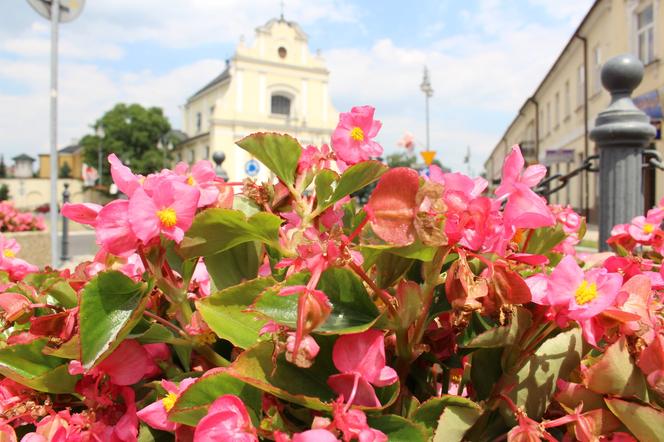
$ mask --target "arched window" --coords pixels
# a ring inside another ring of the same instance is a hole
[[[291,101],[289,97],[282,95],[275,94],[271,96],[271,114],[283,115],[287,116],[290,115]]]

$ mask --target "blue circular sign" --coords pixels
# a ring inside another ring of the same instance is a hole
[[[247,161],[245,165],[245,172],[248,176],[252,177],[257,176],[260,170],[260,164],[254,159],[250,159],[252,160]]]

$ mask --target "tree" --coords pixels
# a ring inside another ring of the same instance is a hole
[[[100,139],[97,135],[85,135],[81,141],[85,163],[97,166],[100,144],[102,148],[103,181],[109,183],[110,169],[107,158],[110,153],[114,153],[124,162],[130,164],[133,171],[143,174],[147,174],[161,169],[166,161],[170,159],[164,151],[158,149],[157,145],[160,139],[164,139],[169,132],[171,127],[161,108],[154,107],[146,108],[138,104],[129,104],[119,103],[91,125],[96,130],[101,126],[104,132],[104,137]]]
[[[0,201],[4,201],[9,200],[9,188],[7,185],[3,183],[4,184],[0,184]]]
[[[6,178],[7,171],[6,166],[4,160],[4,156],[0,156],[0,178]]]
[[[68,162],[65,161],[61,167],[60,168],[59,174],[59,178],[70,178],[71,176],[71,167],[70,167]]]

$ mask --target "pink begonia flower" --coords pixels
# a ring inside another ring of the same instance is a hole
[[[191,278],[189,289],[190,293],[189,295],[190,299],[201,299],[210,295],[211,291],[211,278],[207,270],[207,268],[202,258],[200,258],[197,263]]]
[[[409,132],[405,132],[401,139],[397,142],[398,145],[405,148],[410,152],[412,152],[415,146],[415,140],[413,134]]]
[[[35,273],[39,271],[38,267],[31,264],[21,259],[16,257],[16,255],[20,250],[20,244],[13,238],[6,238],[4,235],[0,234],[0,271],[6,271],[12,280],[22,280],[28,273]]]
[[[189,185],[198,188],[200,192],[200,197],[198,203],[198,207],[204,207],[212,204],[216,202],[219,195],[219,190],[216,185],[217,178],[214,167],[210,161],[202,160],[196,163],[192,166],[190,172],[188,165],[183,162],[178,163],[174,169],[175,174],[185,177],[184,182]]]
[[[643,243],[647,243],[651,241],[655,233],[659,228],[661,220],[652,215],[647,217],[641,216],[636,216],[628,227],[628,231],[632,238],[637,241]]]
[[[162,387],[167,391],[167,395],[163,398],[153,403],[138,411],[137,415],[140,420],[155,429],[172,432],[176,430],[181,424],[168,420],[168,413],[173,407],[179,396],[191,385],[196,382],[197,378],[185,378],[177,385],[170,381],[166,380],[161,381]]]
[[[130,225],[137,238],[145,244],[158,237],[160,233],[178,243],[182,241],[185,232],[191,226],[197,207],[200,193],[197,188],[170,179],[162,179],[151,197],[141,188],[136,189],[129,200]]]
[[[1,423],[0,426],[0,441],[5,442],[17,442],[17,437],[15,431],[11,425],[3,423]]]
[[[657,334],[652,341],[640,354],[637,364],[646,376],[649,385],[659,393],[664,395],[664,336]]]
[[[384,149],[376,142],[372,140],[377,134],[381,127],[381,122],[373,119],[375,109],[370,106],[360,106],[358,107],[353,107],[349,113],[340,113],[339,122],[331,137],[332,141],[332,147],[336,154],[337,160],[340,164],[340,169],[345,169],[345,167],[364,161],[368,160],[372,157],[380,156]]]
[[[325,429],[314,429],[299,433],[294,434],[292,438],[292,442],[340,442],[334,434],[329,431]]]
[[[337,394],[343,396],[348,405],[354,404],[364,406],[377,407],[381,405],[376,395],[372,385],[380,387],[390,385],[397,381],[398,377],[394,369],[386,365],[383,333],[379,330],[369,330],[362,333],[345,335],[338,338],[333,347],[333,361],[335,366],[341,373],[328,377],[328,384]]]
[[[365,413],[361,410],[357,409],[347,409],[342,401],[338,400],[333,403],[333,411],[334,421],[332,426],[342,432],[344,442],[348,442],[355,439],[364,442],[387,442],[388,438],[383,432],[369,427]]]
[[[494,193],[500,198],[507,198],[504,213],[505,222],[517,228],[535,228],[553,225],[556,221],[544,199],[536,194],[531,190],[546,174],[546,167],[538,164],[530,166],[522,172],[525,162],[518,145],[512,146],[512,152],[506,157],[503,167],[501,183]]]
[[[114,200],[102,208],[99,213],[97,218],[95,231],[97,243],[111,254],[126,257],[134,253],[138,244],[138,240],[131,227],[130,222],[129,201],[125,200]]]
[[[323,144],[320,149],[315,146],[310,145],[303,149],[300,157],[298,161],[297,172],[300,176],[310,170],[319,170],[325,168],[329,168],[330,162],[330,149],[327,144]]]
[[[258,441],[256,429],[253,426],[244,404],[237,396],[227,394],[216,399],[209,408],[206,416],[201,419],[196,427],[194,435],[194,442],[226,441],[245,442],[251,442]]]
[[[296,334],[292,332],[287,333],[286,352],[285,357],[287,361],[292,363],[299,367],[307,368],[312,366],[315,359],[320,350],[319,346],[314,339],[309,334],[303,337],[296,354],[295,352]]]
[[[140,188],[144,179],[146,179],[143,176],[134,174],[128,167],[124,165],[118,157],[113,153],[108,156],[108,160],[111,165],[111,174],[114,182],[120,191],[131,197],[136,189]]]
[[[615,273],[610,273],[605,269],[592,269],[584,273],[573,256],[565,256],[555,268],[549,276],[541,274],[528,278],[526,282],[531,290],[533,302],[543,305],[550,305],[557,314],[557,320],[560,325],[566,324],[568,319],[579,321],[585,330],[583,321],[591,319],[609,307],[613,306],[622,284],[622,276]]]
[[[65,203],[61,210],[61,214],[65,217],[80,224],[95,226],[98,215],[102,208],[102,206],[94,203]]]

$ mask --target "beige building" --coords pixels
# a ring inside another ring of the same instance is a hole
[[[309,51],[306,35],[296,23],[284,20],[281,16],[256,29],[253,44],[247,45],[241,40],[223,72],[189,98],[184,106],[184,130],[189,138],[174,148],[174,160],[191,163],[203,159],[211,160],[214,152],[224,152],[226,158],[223,167],[233,182],[249,176],[264,180],[270,174],[263,165],[257,165],[250,155],[235,145],[236,141],[254,132],[266,131],[288,133],[297,138],[303,145],[328,143],[330,135],[338,120],[338,115],[329,98],[328,85],[329,74],[321,57]]]
[[[525,101],[484,164],[486,176],[495,188],[500,179],[502,164],[512,145],[520,144],[528,163],[540,162],[547,166],[550,174],[564,174],[582,164],[584,158],[597,153],[597,148],[588,136],[598,113],[606,108],[610,97],[601,84],[600,74],[603,63],[611,57],[624,53],[633,53],[641,59],[645,66],[644,79],[633,95],[638,106],[649,115],[654,125],[661,128],[662,112],[664,101],[664,7],[662,0],[596,0],[591,8],[551,68],[533,94]],[[597,224],[598,174],[583,173],[571,179],[567,186],[549,197],[552,203],[569,204],[582,214],[588,215],[590,224]],[[644,207],[652,207],[664,194],[664,171],[644,170]],[[660,130],[652,147],[664,153]]]
[[[82,173],[84,164],[82,156],[83,152],[82,146],[74,144],[58,150],[58,175],[63,178],[62,173],[65,167],[69,169],[68,178],[82,179]],[[39,178],[50,178],[50,154],[46,153],[47,154],[39,154],[39,169],[38,174]]]

